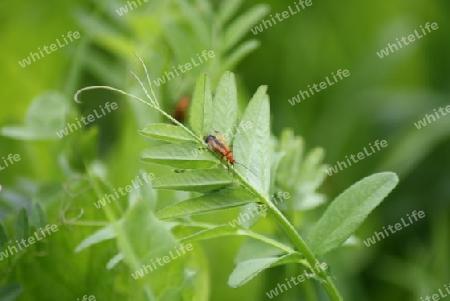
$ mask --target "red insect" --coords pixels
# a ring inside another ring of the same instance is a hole
[[[183,96],[179,101],[172,116],[178,121],[182,123],[184,122],[187,110],[190,102],[188,97],[187,96]]]
[[[232,151],[228,145],[224,137],[217,131],[215,131],[215,135],[206,135],[204,138],[205,143],[208,145],[211,150],[219,154],[223,157],[226,158],[227,162],[231,165],[238,164],[242,166],[254,174],[254,172],[252,171],[244,165],[236,161],[234,158]]]
[[[223,136],[217,131],[214,132],[216,136],[212,135],[206,135],[204,138],[205,143],[215,152],[220,154],[223,158],[224,156],[228,162],[232,165],[235,163],[235,159],[234,159],[232,151],[225,140]]]

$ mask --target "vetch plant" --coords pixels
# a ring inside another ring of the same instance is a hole
[[[93,89],[107,89],[126,95],[156,110],[174,124],[150,124],[139,133],[149,138],[166,142],[143,151],[141,160],[176,168],[178,172],[154,179],[153,188],[197,192],[196,196],[171,204],[156,212],[157,222],[170,220],[181,226],[202,230],[177,238],[183,244],[225,236],[244,236],[255,240],[264,245],[277,250],[277,256],[252,258],[240,261],[229,277],[228,284],[232,287],[242,286],[263,271],[270,268],[291,263],[297,264],[306,269],[311,269],[322,263],[317,258],[340,246],[350,238],[368,215],[390,192],[398,182],[397,176],[390,172],[378,173],[365,178],[350,187],[334,200],[309,233],[308,239],[304,239],[297,230],[293,213],[297,210],[295,201],[299,195],[313,195],[303,185],[317,187],[324,178],[325,169],[317,168],[317,160],[321,155],[314,151],[300,166],[301,146],[296,138],[290,139],[290,132],[284,132],[280,140],[271,137],[269,99],[266,86],[259,87],[249,102],[244,112],[240,115],[234,74],[228,71],[220,78],[214,97],[211,90],[209,77],[204,74],[197,81],[189,113],[188,126],[181,124],[161,108],[152,87],[144,62],[138,57],[145,70],[149,91],[136,74],[132,73],[143,89],[148,101],[124,91],[108,86],[91,86],[79,90],[74,97],[76,102],[81,92]],[[190,217],[198,214],[222,210],[233,207],[259,205],[265,205],[268,218],[274,219],[289,240],[273,238],[248,229],[258,220],[234,228],[228,224],[212,224],[193,222]],[[210,151],[194,156],[192,150],[206,147],[204,137],[217,131],[224,133],[243,122],[249,122],[254,125],[248,130],[239,132],[227,142],[231,145],[234,159],[248,168],[233,164]],[[323,287],[331,300],[343,300],[328,271],[319,269],[315,277]],[[285,191],[295,191],[293,198],[277,207],[271,200],[271,195],[275,194],[277,185],[286,187]],[[146,294],[151,301],[156,297],[151,291]],[[141,221],[145,222],[145,217],[140,215]]]

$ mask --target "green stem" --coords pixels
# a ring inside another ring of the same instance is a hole
[[[265,243],[283,251],[289,254],[292,253],[296,252],[295,250],[275,240],[249,230],[240,229],[236,231],[236,234],[249,237],[254,239]],[[183,225],[192,227],[196,227],[204,229],[209,229],[217,227],[217,225],[192,221],[188,222],[190,223],[182,223]],[[189,240],[190,236],[186,237],[181,240]],[[309,264],[304,266],[309,267]]]
[[[288,236],[294,245],[305,257],[311,267],[315,267],[320,263],[309,248],[306,243],[293,226],[275,205],[271,201],[267,199],[258,191],[244,178],[240,175],[237,171],[233,170],[234,174],[238,177],[243,186],[258,198],[267,207],[281,227]],[[343,300],[333,281],[324,270],[318,268],[318,274],[324,282],[323,285],[332,301],[339,301]]]
[[[230,169],[240,181],[244,187],[258,198],[262,204],[266,205],[268,209],[280,226],[290,239],[297,250],[303,254],[306,260],[312,268],[317,267],[320,263],[309,248],[306,243],[286,217],[281,212],[272,202],[265,197],[234,169]],[[78,102],[78,96],[82,91],[94,89],[105,89],[114,91],[131,97],[146,105],[150,106],[162,114],[171,121],[182,128],[197,141],[202,144],[204,143],[202,139],[160,108],[153,91],[151,84],[145,65],[139,57],[138,57],[144,67],[153,97],[153,99],[148,93],[140,79],[133,73],[132,73],[138,81],[150,102],[145,101],[138,97],[122,90],[107,86],[96,86],[86,87],[78,91],[77,92],[74,97],[75,101]],[[327,293],[332,301],[342,301],[343,299],[333,281],[323,269],[315,269],[318,270],[318,274],[323,281],[323,285]]]

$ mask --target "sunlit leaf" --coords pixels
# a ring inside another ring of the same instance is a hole
[[[236,288],[243,285],[252,279],[260,273],[266,269],[285,264],[290,263],[296,263],[303,258],[300,253],[292,253],[279,257],[274,257],[254,259],[249,260],[241,262],[236,266],[229,278],[228,283],[230,287]]]
[[[174,204],[163,209],[157,213],[157,216],[162,219],[176,218],[188,215],[205,213],[228,208],[245,205],[247,203],[256,201],[256,198],[250,193],[245,190],[239,189],[223,189],[219,191],[211,193],[198,197],[182,201]]]
[[[197,170],[188,171],[183,173],[179,173],[163,177],[156,178],[153,182],[153,187],[157,189],[170,189],[186,191],[194,191],[203,192],[220,189],[232,183],[232,179],[229,173],[224,169],[195,169]]]
[[[212,95],[209,78],[206,74],[202,74],[198,80],[196,84],[195,90],[192,98],[192,102],[190,106],[189,115],[189,123],[191,127],[195,133],[202,137],[207,134],[206,131],[210,128],[212,119]]]
[[[108,226],[98,230],[82,241],[75,249],[75,253],[77,253],[93,245],[116,237],[116,235],[112,226]]]
[[[381,202],[394,188],[398,182],[398,178],[395,173],[387,172],[372,175],[361,180],[350,187],[337,197],[330,205],[311,231],[309,237],[310,247],[315,254],[322,255],[340,246],[355,232],[372,210],[374,210]]]
[[[169,124],[156,123],[154,124],[150,124],[142,130],[138,132],[144,136],[154,139],[166,141],[171,142],[175,142],[192,141],[195,139],[185,131],[181,127]]]
[[[234,153],[237,162],[246,166],[249,169],[240,168],[240,171],[249,181],[253,185],[265,196],[268,196],[270,185],[270,171],[271,165],[269,164],[271,155],[268,147],[270,144],[270,117],[269,100],[266,93],[267,87],[261,85],[255,93],[246,109],[240,123],[250,124],[251,127],[237,133],[234,142]]]
[[[144,150],[142,154],[142,161],[172,166],[178,168],[203,168],[212,167],[218,163],[218,159],[207,150],[203,149],[199,149],[199,144],[192,142],[181,142],[183,143],[170,144],[159,146]]]

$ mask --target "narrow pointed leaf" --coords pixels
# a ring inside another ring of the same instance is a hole
[[[270,182],[270,155],[268,147],[270,144],[270,119],[269,100],[266,93],[267,87],[261,85],[258,89],[251,100],[240,122],[246,124],[251,124],[252,126],[244,131],[240,131],[236,134],[233,147],[235,157],[237,162],[245,165],[250,171],[237,165],[236,167],[249,181],[253,185],[264,195],[268,197]]]
[[[181,9],[181,12],[185,15],[186,21],[190,24],[198,39],[202,42],[204,48],[208,45],[211,45],[211,41],[212,37],[209,24],[206,23],[202,15],[199,11],[190,1],[182,0],[176,0]]]
[[[280,257],[272,257],[256,259],[252,259],[247,261],[240,262],[235,268],[229,278],[228,283],[230,287],[236,288],[243,285],[252,279],[260,273],[266,269],[285,264],[290,263],[298,263],[302,258],[300,253],[295,252],[295,253],[288,254]]]
[[[149,205],[145,200],[139,199],[126,213],[121,223],[115,224],[116,240],[119,252],[123,254],[123,262],[129,266],[132,273],[139,270],[145,266],[151,264],[151,260],[168,256],[170,251],[174,252],[177,242],[165,224],[156,218]],[[183,268],[184,256],[180,256],[175,259],[171,260],[170,264],[166,264],[148,272],[144,272],[140,279],[147,287],[148,295],[154,294],[152,298],[148,298],[148,300],[158,300],[155,296],[159,296],[169,289],[177,288],[182,285],[183,277]]]
[[[110,270],[112,269],[119,263],[123,260],[123,254],[121,253],[119,253],[112,258],[110,260],[107,264],[107,269]]]
[[[187,243],[188,242],[192,242],[211,239],[226,236],[234,235],[238,235],[239,229],[240,228],[236,228],[229,225],[221,225],[219,226],[203,230],[186,237],[182,238],[180,241]]]
[[[75,249],[75,253],[77,253],[95,244],[114,238],[116,235],[112,226],[107,226],[95,232],[82,241]]]
[[[20,284],[15,283],[4,287],[0,288],[0,292],[1,300],[4,301],[12,301],[16,300],[23,290],[23,286]]]
[[[362,223],[371,211],[380,204],[383,199],[394,189],[398,182],[398,178],[396,174],[391,172],[385,172],[372,175],[361,180],[350,187],[337,197],[330,205],[314,227],[309,236],[310,247],[315,254],[322,255],[342,245],[357,229]]]
[[[163,209],[157,213],[157,216],[162,219],[176,218],[189,215],[205,213],[232,207],[241,206],[257,200],[252,194],[242,189],[223,189],[217,192],[206,194],[202,196],[182,201],[169,206]]]
[[[231,184],[232,179],[228,172],[224,169],[195,169],[197,170],[188,171],[183,173],[179,173],[163,177],[157,178],[153,181],[153,188],[158,189],[169,189],[187,191],[193,191],[204,192],[219,189]]]
[[[199,149],[199,144],[192,142],[181,142],[183,143],[170,144],[159,146],[144,150],[141,157],[142,161],[172,166],[178,168],[205,168],[212,167],[218,163],[218,159],[207,150]]]
[[[3,225],[0,222],[0,251],[4,250],[3,249],[3,247],[8,241],[8,237],[5,229]]]
[[[219,5],[221,5],[219,7],[218,14],[215,21],[218,23],[216,24],[222,25],[230,19],[237,12],[243,1],[244,0],[230,0],[226,1],[221,1]]]
[[[29,226],[29,222],[27,214],[26,209],[22,208],[23,209],[20,209],[17,215],[15,222],[15,228],[16,234],[15,236],[16,240],[20,241],[22,239],[28,239]]]
[[[221,225],[203,230],[186,237],[182,238],[181,241],[186,243],[217,238],[219,237],[235,235],[233,236],[245,236],[250,237],[252,241],[256,241],[271,248],[271,250],[276,249],[277,253],[272,253],[272,255],[277,254],[289,253],[294,252],[292,248],[272,239],[241,228],[229,224],[227,225]]]
[[[37,229],[45,226],[47,222],[46,221],[46,216],[44,211],[39,203],[34,203],[32,207],[31,216],[31,224]]]
[[[150,124],[140,131],[138,132],[142,135],[154,139],[166,141],[171,142],[175,142],[192,141],[195,139],[191,136],[184,130],[181,127],[169,124],[157,123],[155,124]]]
[[[241,246],[238,253],[235,258],[235,264],[243,261],[247,261],[253,259],[280,256],[286,253],[282,250],[272,245],[263,242],[258,240],[251,239],[247,239]]]
[[[212,119],[213,122],[209,130],[209,134],[214,134],[214,131],[218,131],[223,134],[232,133],[234,129],[236,123],[238,112],[237,90],[236,85],[235,78],[234,74],[230,72],[225,72],[222,76],[217,87],[213,102]],[[229,140],[228,143],[232,143]]]
[[[190,107],[189,114],[189,123],[193,131],[200,136],[204,136],[208,130],[211,125],[212,115],[212,95],[209,78],[206,74],[202,74],[198,80],[195,89]]]
[[[250,40],[244,42],[240,45],[228,56],[226,60],[223,64],[223,69],[228,70],[233,70],[236,65],[247,55],[251,52],[259,47],[260,43],[259,41],[255,40]]]
[[[268,5],[256,5],[239,17],[226,29],[223,40],[223,50],[226,51],[230,49],[246,35],[249,31],[250,27],[261,21],[262,17],[268,13],[269,9]]]

